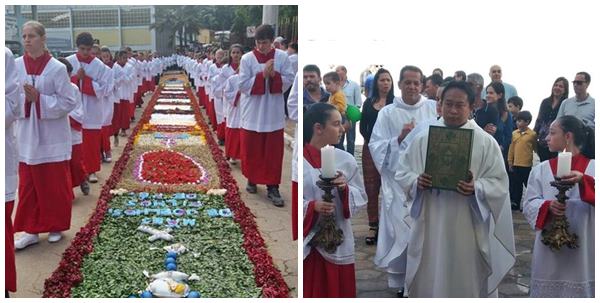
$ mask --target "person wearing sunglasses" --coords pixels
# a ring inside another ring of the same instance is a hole
[[[591,80],[591,76],[586,72],[578,72],[575,77],[575,81],[572,81],[575,93],[575,97],[568,98],[562,102],[557,115],[557,119],[563,116],[572,115],[578,118],[587,126],[594,128],[595,124],[595,102],[594,98],[590,96],[587,90]]]

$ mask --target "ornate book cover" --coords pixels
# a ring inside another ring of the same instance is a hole
[[[469,129],[453,128],[434,126],[430,126],[428,140],[425,173],[432,175],[432,180],[433,188],[455,191],[459,180],[467,180],[470,166],[473,135],[473,130]]]

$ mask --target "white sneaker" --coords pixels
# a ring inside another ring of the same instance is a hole
[[[237,160],[236,159],[232,159],[232,158],[228,160],[228,163],[231,165],[235,165],[237,164]]]
[[[53,243],[60,241],[62,238],[62,233],[60,232],[50,232],[48,238],[48,242]]]
[[[39,242],[39,238],[38,234],[31,234],[25,233],[25,234],[14,242],[15,248],[16,250],[20,250],[26,248],[26,247],[31,245],[36,244]]]
[[[88,178],[89,182],[92,183],[97,183],[98,181],[98,179],[95,173],[93,173],[89,175]]]

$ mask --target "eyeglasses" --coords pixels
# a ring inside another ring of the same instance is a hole
[[[584,85],[582,84],[586,83],[586,81],[580,80],[576,80],[571,82],[575,85]]]

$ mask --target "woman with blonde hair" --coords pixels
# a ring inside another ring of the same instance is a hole
[[[17,139],[19,166],[18,204],[14,224],[15,232],[25,231],[24,235],[15,241],[15,249],[22,249],[39,241],[38,234],[49,232],[48,242],[57,242],[62,238],[61,232],[70,229],[72,193],[69,160],[71,156],[71,143],[68,113],[75,108],[77,100],[72,88],[65,66],[51,56],[45,47],[46,38],[44,25],[35,21],[29,21],[23,25],[23,42],[26,54],[16,60],[18,82],[24,85],[25,99],[21,100],[19,106],[22,111],[19,115],[17,126]]]

